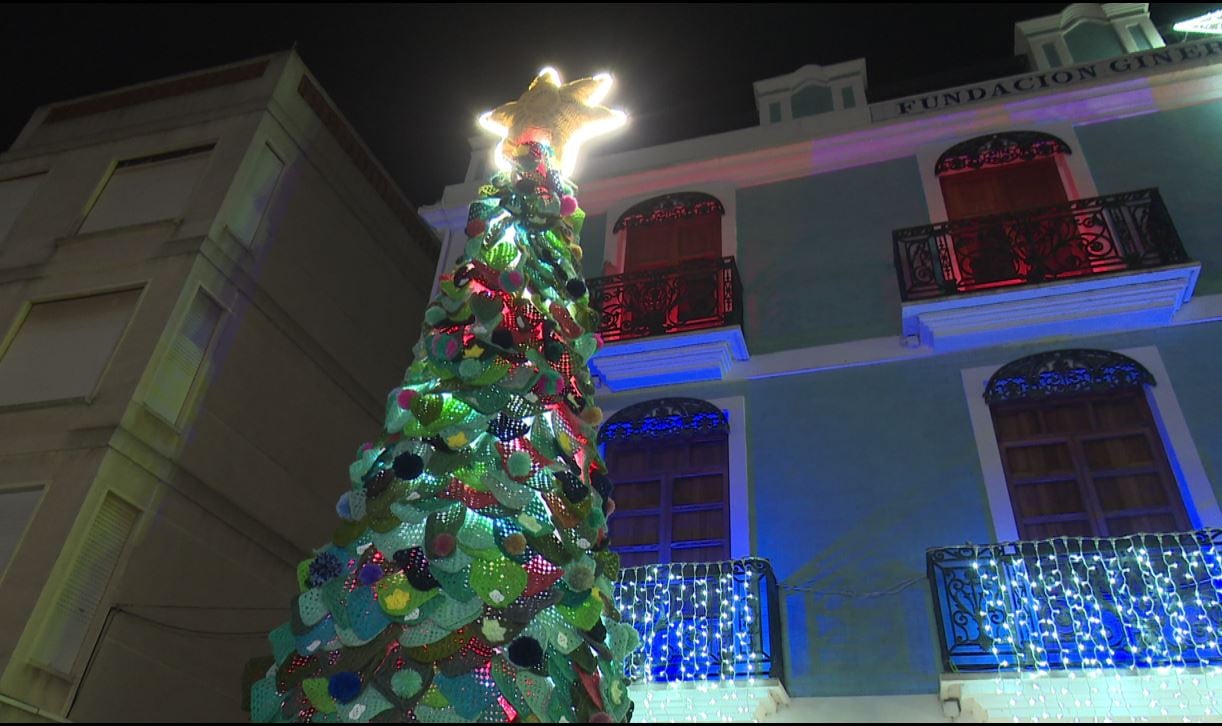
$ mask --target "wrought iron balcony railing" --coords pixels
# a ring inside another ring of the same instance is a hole
[[[615,588],[615,599],[625,622],[631,623],[641,636],[641,646],[627,658],[626,671],[631,682],[723,681],[754,678],[783,680],[780,619],[776,580],[768,560],[751,558],[731,561],[650,565],[623,569]]]
[[[675,267],[588,279],[591,304],[600,314],[600,323],[597,331],[606,343],[738,324],[742,323],[742,296],[741,283],[733,256],[689,261]]]
[[[1222,665],[1222,550],[1222,529],[1170,534],[1140,534],[1109,538],[1060,538],[1051,540],[930,549],[927,554],[928,575],[933,594],[946,672],[1050,670],[1090,671]]]
[[[1157,189],[1145,189],[1017,212],[896,230],[893,234],[895,264],[902,298],[905,302],[1011,286],[1121,271],[1153,268],[1190,261]]]

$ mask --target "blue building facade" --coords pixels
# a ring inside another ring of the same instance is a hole
[[[1222,388],[1215,369],[1222,342],[1222,256],[1218,204],[1222,177],[1222,36],[1166,45],[1141,4],[1080,4],[1015,27],[1022,73],[900,98],[873,99],[862,59],[757,82],[758,127],[589,160],[583,173],[584,271],[603,314],[597,368],[606,456],[618,483],[612,535],[625,565],[621,602],[647,638],[637,663],[639,714],[647,718],[947,720],[1205,718],[1218,714],[1222,569],[1215,547],[1222,524]],[[468,177],[424,215],[446,240],[442,268],[461,250],[466,204],[485,175],[485,151],[477,148]]]

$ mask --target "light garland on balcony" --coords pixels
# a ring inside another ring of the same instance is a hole
[[[975,617],[998,665],[993,702],[1019,720],[1076,720],[1149,718],[1216,717],[1220,711],[1215,687],[1222,682],[1222,595],[1222,558],[1215,549],[1217,531],[1185,534],[1145,535],[1107,539],[1066,538],[978,548],[971,565],[980,597]]]
[[[760,561],[740,560],[725,562],[663,564],[624,569],[616,585],[615,600],[625,620],[640,633],[643,645],[626,659],[626,673],[633,686],[646,686],[637,700],[635,719],[646,721],[657,720],[730,721],[753,717],[758,700],[749,689],[768,676],[767,642],[760,621],[764,606],[760,594],[767,571]]]

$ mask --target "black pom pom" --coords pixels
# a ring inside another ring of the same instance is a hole
[[[413,453],[408,452],[400,455],[395,459],[393,465],[395,476],[404,480],[413,480],[420,476],[424,467],[422,458],[418,455]]]
[[[544,346],[544,355],[547,360],[553,362],[559,361],[563,356],[565,352],[565,348],[563,344],[555,340],[550,340]]]
[[[578,299],[585,295],[587,288],[583,280],[579,278],[571,278],[565,282],[565,287],[570,296],[575,299]]]
[[[587,498],[589,494],[589,490],[580,479],[578,476],[569,471],[559,471],[554,476],[560,481],[562,490],[570,502],[577,503]]]
[[[538,641],[531,637],[524,636],[516,639],[510,644],[507,650],[508,658],[512,664],[521,668],[534,669],[542,668],[544,663],[543,656],[543,650]]]
[[[491,342],[495,345],[503,349],[513,348],[514,344],[514,339],[511,331],[506,328],[500,327],[492,332]]]
[[[420,547],[402,549],[393,553],[392,557],[395,563],[404,573],[410,584],[419,591],[426,591],[439,587],[439,583],[431,574],[427,557]]]
[[[536,182],[528,178],[524,178],[518,180],[515,184],[515,189],[519,194],[526,195],[534,193],[538,186]]]
[[[376,498],[382,495],[393,481],[395,476],[390,470],[384,469],[380,469],[371,477],[366,480],[365,487],[365,492],[368,497]]]
[[[591,477],[593,486],[603,499],[610,498],[614,490],[614,486],[610,478],[605,474],[601,472],[595,472]]]

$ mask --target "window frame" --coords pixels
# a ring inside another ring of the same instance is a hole
[[[999,126],[974,129],[970,136],[944,138],[921,147],[916,154],[919,174],[929,213],[930,224],[937,224],[950,221],[939,175],[934,172],[937,162],[946,151],[958,144],[975,138],[1022,129],[1037,131],[1055,136],[1064,142],[1072,153],[1056,155],[1064,189],[1069,200],[1098,197],[1099,193],[1073,125],[1068,123],[1043,124],[1027,122],[1024,116],[1014,118],[1015,123]]]
[[[269,214],[284,182],[285,175],[288,170],[287,155],[279,147],[279,143],[268,136],[264,136],[254,141],[243,160],[243,168],[242,184],[231,184],[231,190],[235,192],[241,187],[251,182],[255,174],[258,160],[264,150],[270,153],[280,164],[280,170],[269,191],[268,202],[252,231],[250,240],[244,239],[232,225],[230,219],[241,204],[241,199],[227,200],[224,208],[224,228],[229,236],[238,242],[246,251],[256,251],[260,246],[260,233],[264,231]]]
[[[736,257],[738,247],[736,213],[736,189],[733,185],[722,183],[718,184],[705,184],[676,188],[652,190],[647,193],[626,198],[609,207],[606,212],[604,242],[604,256],[599,273],[590,277],[617,275],[623,273],[625,268],[627,245],[627,230],[614,231],[616,221],[633,206],[659,197],[686,192],[699,192],[716,198],[722,205],[725,211],[721,216],[721,257]]]
[[[4,248],[13,236],[13,230],[18,228],[22,217],[35,202],[50,173],[50,169],[46,167],[39,167],[24,173],[0,175],[0,184],[19,181],[41,176],[41,180],[37,182],[24,206],[16,213],[9,228],[0,232],[0,249]]]
[[[7,574],[17,560],[22,551],[22,547],[47,498],[48,491],[50,486],[50,480],[35,480],[0,484],[0,499],[6,494],[38,490],[40,494],[21,532],[18,536],[14,547],[8,561],[0,566],[0,588],[2,588]]]
[[[1022,532],[1025,526],[1056,523],[1057,519],[1081,521],[1081,514],[1095,532],[1090,536],[1101,537],[1125,536],[1101,530],[1107,529],[1109,520],[1119,516],[1133,516],[1135,508],[1110,511],[1103,509],[1097,481],[1112,474],[1092,471],[1088,464],[1089,455],[1084,447],[1087,441],[1139,435],[1147,440],[1152,458],[1147,468],[1153,468],[1167,495],[1169,514],[1177,521],[1177,532],[1191,529],[1178,484],[1175,480],[1154,416],[1144,392],[1136,389],[1123,389],[1114,391],[1082,393],[1029,400],[993,403],[989,406],[995,423],[998,415],[1024,411],[1034,411],[1042,418],[1049,408],[1078,404],[1087,406],[1091,412],[1097,402],[1133,397],[1144,404],[1142,422],[1126,430],[1121,429],[1061,432],[1048,432],[999,440],[998,445],[1002,451],[1045,445],[1064,445],[1070,454],[1073,482],[1082,505],[1082,512],[1059,514],[1041,514],[1023,518],[1015,512],[1016,524],[1024,540],[1048,538],[1032,538]],[[1002,463],[1007,472],[1007,485],[1013,507],[1018,489],[1026,484],[1015,481],[1016,477],[1003,452]],[[1045,522],[1022,522],[1041,517],[1048,518]],[[1068,485],[1069,479],[1067,475],[1058,478]]]
[[[84,236],[111,233],[118,230],[170,222],[177,224],[183,220],[204,179],[206,179],[213,161],[212,156],[216,152],[217,140],[213,139],[180,146],[168,150],[124,158],[115,158],[111,160],[101,178],[83,207],[81,213],[72,228],[71,236]],[[175,162],[205,153],[210,157],[184,199],[182,212],[176,217],[155,219],[93,230],[82,231],[89,218],[103,197],[107,188],[117,172],[130,168],[151,167],[157,165]]]
[[[191,290],[191,294],[182,296],[180,303],[167,322],[155,353],[140,384],[138,398],[144,409],[157,419],[180,433],[185,429],[183,423],[187,412],[192,410],[197,401],[204,373],[209,366],[209,360],[217,348],[225,323],[232,311],[207,285],[201,283],[185,288]],[[151,389],[156,383],[162,367],[177,337],[181,334],[194,301],[201,295],[212,301],[219,311],[215,326],[201,357],[201,361],[184,396],[176,417],[173,421],[169,420],[150,403]]]
[[[656,508],[639,510],[639,518],[656,518],[658,533],[656,545],[617,545],[613,532],[611,534],[611,550],[619,551],[623,548],[643,548],[635,551],[644,552],[655,549],[659,556],[665,554],[669,559],[641,564],[646,566],[690,561],[680,557],[684,549],[706,549],[715,541],[724,542],[725,557],[707,561],[725,561],[730,559],[732,532],[730,508],[729,431],[668,438],[658,441],[647,440],[639,444],[646,446],[661,446],[663,441],[671,440],[685,444],[720,443],[724,446],[726,461],[719,466],[688,467],[679,471],[668,470],[660,475],[661,490]],[[687,547],[677,547],[674,538],[674,517],[682,513],[713,511],[722,509],[723,536],[714,539],[690,540],[684,541],[695,543]],[[711,503],[676,505],[674,501],[676,481],[682,478],[720,474],[724,477],[722,497],[718,506]],[[604,459],[612,448],[635,446],[636,442],[614,442],[604,445]],[[612,482],[618,487],[623,481],[611,471]],[[618,506],[609,523],[609,529],[613,524],[620,510]],[[652,473],[641,473],[641,478],[647,481],[653,477]]]
[[[144,304],[147,280],[136,283],[88,291],[25,299],[0,342],[0,360],[5,357],[20,333],[35,305],[56,303],[133,291],[138,292],[131,314],[119,335],[109,356],[101,369],[93,386],[86,395],[0,405],[0,411],[13,410],[80,403],[91,404],[97,397],[118,353],[125,343]]]
[[[716,398],[701,399],[723,411],[729,418],[727,461],[729,496],[729,554],[731,561],[753,556],[754,535],[750,511],[750,490],[747,433],[746,399],[742,395]],[[661,397],[656,394],[608,405],[604,400],[604,421],[610,420],[618,411],[640,402]]]
[[[1153,374],[1157,385],[1144,387],[1146,398],[1190,523],[1193,528],[1222,527],[1222,513],[1179,403],[1170,378],[1156,346],[1113,350],[1138,362]],[[980,464],[988,509],[991,516],[995,542],[1020,541],[1017,522],[1009,492],[991,412],[983,394],[990,377],[1011,360],[1006,360],[996,364],[961,370],[961,379]]]

